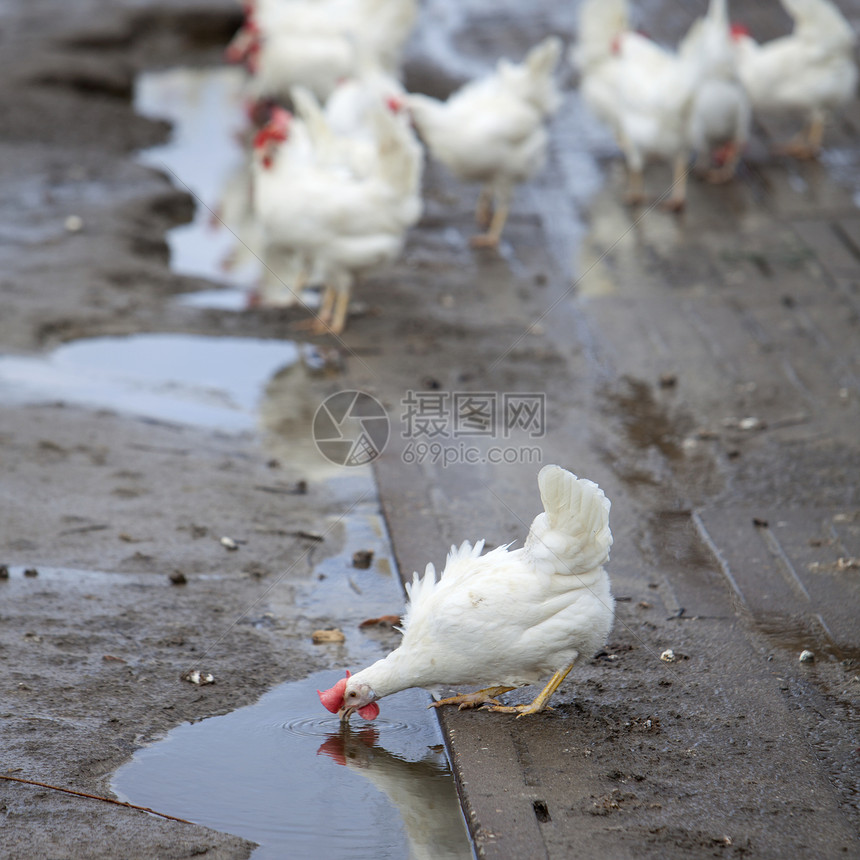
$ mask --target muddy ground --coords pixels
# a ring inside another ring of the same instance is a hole
[[[768,129],[760,129],[739,184],[723,190],[694,186],[685,221],[656,212],[634,223],[618,203],[622,181],[611,147],[574,109],[557,123],[550,172],[519,196],[501,255],[468,249],[473,192],[429,166],[426,213],[400,264],[360,289],[362,304],[340,345],[342,371],[304,376],[305,405],[352,385],[377,395],[395,416],[405,390],[546,391],[549,433],[540,443],[544,457],[597,480],[613,500],[613,580],[619,620],[606,651],[564,684],[555,713],[525,726],[487,714],[451,714],[444,723],[466,810],[481,856],[729,857],[846,856],[857,852],[857,570],[836,565],[858,555],[858,269],[852,184],[828,165],[797,168],[767,159]],[[272,620],[265,594],[276,581],[281,605],[312,576],[315,562],[344,548],[337,519],[354,500],[334,493],[295,452],[295,416],[267,414],[262,433],[228,436],[51,403],[2,407],[0,552],[11,578],[0,584],[3,755],[0,772],[107,796],[112,773],[137,747],[179,723],[228,712],[283,681],[338,664],[336,652],[311,647],[310,631],[338,620],[283,611]],[[192,201],[159,174],[134,162],[133,152],[165,139],[167,126],[135,116],[129,103],[135,74],[141,69],[214,62],[239,20],[234,3],[38,2],[4,6],[0,215],[0,351],[33,354],[83,336],[173,331],[217,335],[291,337],[297,312],[197,310],[170,303],[173,296],[211,285],[170,273],[165,230],[191,217]],[[407,575],[461,539],[520,540],[536,509],[535,464],[440,469],[404,463],[396,433],[376,472],[398,560]],[[0,783],[3,854],[15,857],[244,857],[254,847],[237,838],[22,784]],[[571,39],[556,11],[534,14],[476,5],[454,47],[468,60],[519,52],[552,29]],[[412,86],[443,93],[456,77],[416,51],[408,67]],[[848,122],[837,131],[834,153],[857,153],[857,128]],[[201,688],[179,679],[189,667],[213,672],[218,682]],[[60,568],[95,572],[77,588],[64,587]],[[674,13],[661,19],[662,37],[677,37],[685,20]],[[759,21],[775,34],[785,21],[771,8]],[[804,646],[817,650],[815,664],[797,663]],[[235,552],[219,543],[225,534],[241,542]],[[68,215],[80,217],[83,230],[67,230]],[[671,665],[658,658],[669,647],[679,656]],[[785,585],[789,567],[802,585]]]

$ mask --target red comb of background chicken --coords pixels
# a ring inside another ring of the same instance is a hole
[[[292,115],[286,110],[277,106],[272,108],[270,117],[268,121],[256,134],[252,145],[256,148],[260,148],[271,141],[282,142],[286,140],[288,136],[290,122]]]
[[[325,691],[317,691],[320,699],[324,707],[332,713],[336,713],[344,706],[344,692],[347,681],[351,674],[348,669],[346,672],[346,677],[340,680],[331,688]],[[370,720],[374,719],[378,716],[380,711],[379,707],[374,701],[356,710],[363,719]]]
[[[393,95],[386,98],[386,107],[392,112],[396,114],[402,111],[405,106],[403,100],[396,96]]]
[[[751,33],[748,27],[743,24],[737,23],[732,23],[730,27],[731,38],[736,39],[745,36],[750,36]]]

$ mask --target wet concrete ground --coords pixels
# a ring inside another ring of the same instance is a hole
[[[858,578],[851,560],[860,556],[858,339],[860,111],[855,103],[829,135],[822,164],[800,165],[768,156],[767,147],[784,129],[762,124],[736,184],[720,189],[693,184],[686,214],[631,213],[619,204],[624,179],[610,142],[571,94],[554,128],[552,164],[535,185],[520,190],[500,254],[468,249],[474,192],[429,166],[426,211],[400,264],[357,289],[369,312],[355,315],[345,335],[344,372],[306,376],[299,402],[289,373],[272,381],[266,404],[285,388],[297,408],[264,411],[265,446],[250,435],[229,436],[53,404],[4,406],[2,549],[17,593],[26,586],[23,567],[57,566],[122,575],[114,587],[77,594],[49,594],[2,605],[4,773],[103,794],[136,747],[174,726],[249,705],[275,683],[342,666],[346,653],[306,645],[311,630],[339,624],[338,609],[289,610],[321,558],[346,551],[338,519],[359,496],[331,488],[293,449],[297,426],[327,393],[352,386],[378,396],[397,429],[406,390],[545,393],[547,434],[537,441],[544,462],[557,462],[599,482],[613,502],[612,580],[619,613],[606,652],[573,673],[555,697],[556,710],[528,722],[484,713],[445,713],[441,721],[478,854],[487,857],[852,856],[858,845]],[[133,151],[164,139],[162,125],[134,117],[128,102],[135,69],[215,57],[233,22],[229,3],[131,11],[119,3],[6,7],[4,187],[1,342],[4,353],[32,353],[78,337],[171,331],[222,336],[291,337],[292,313],[217,311],[175,304],[174,295],[211,284],[169,271],[164,231],[190,214],[189,201],[135,161]],[[536,464],[439,466],[403,462],[407,441],[397,431],[374,469],[399,568],[407,576],[461,539],[521,540],[537,508]],[[10,856],[247,856],[251,845],[233,837],[20,785],[2,784],[3,834]],[[442,89],[499,53],[518,54],[550,30],[570,40],[574,13],[475,3],[455,13],[440,2],[424,10],[445,34],[417,42],[409,68],[412,85]],[[670,40],[685,29],[690,4],[642,3],[649,33]],[[225,624],[223,618],[266,617],[259,593],[280,580],[275,624]],[[176,679],[202,652],[219,683],[199,688]],[[776,3],[761,3],[751,24],[765,38],[785,25]],[[180,598],[165,576],[178,568],[195,587]],[[249,541],[232,554],[217,542],[223,533]],[[259,489],[288,487],[308,478],[308,496]],[[669,174],[657,167],[648,188],[659,194]],[[69,213],[83,218],[83,232],[65,230]],[[436,71],[427,58],[440,50],[446,64]],[[326,532],[322,547],[301,534]],[[860,6],[841,3],[857,24]]]

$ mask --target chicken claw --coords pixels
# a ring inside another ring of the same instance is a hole
[[[530,704],[523,704],[511,706],[499,705],[486,706],[486,709],[494,712],[509,713],[516,713],[518,719],[523,716],[539,713],[545,710],[553,710],[548,704],[551,697],[572,669],[574,664],[572,663],[566,667],[555,672],[543,689]]]
[[[499,705],[485,706],[480,709],[501,713],[513,713],[517,714],[517,719],[525,716],[542,712],[546,710],[556,710],[551,706],[545,705],[540,707],[533,702],[528,704],[522,704],[511,706]]]
[[[472,709],[490,703],[496,706],[502,707],[502,704],[495,697],[516,688],[513,687],[497,686],[479,690],[475,692],[467,694],[461,694],[447,698],[431,703],[427,708],[437,708],[446,705],[458,704],[458,710]]]

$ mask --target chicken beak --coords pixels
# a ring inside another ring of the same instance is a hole
[[[356,710],[354,707],[350,707],[344,706],[337,712],[340,719],[342,723],[348,723],[352,715]]]

